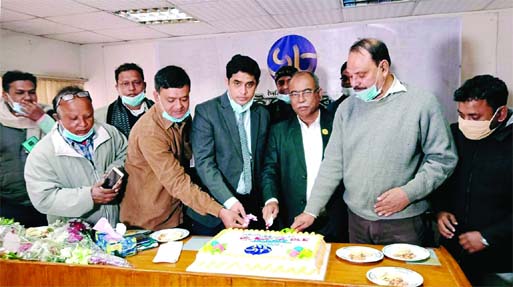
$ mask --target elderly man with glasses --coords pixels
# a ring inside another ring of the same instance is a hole
[[[271,128],[264,165],[262,180],[263,193],[265,205],[262,212],[268,226],[279,229],[291,225],[297,215],[301,214],[308,200],[323,157],[325,148],[331,135],[333,115],[320,106],[321,92],[317,77],[311,72],[302,71],[294,74],[289,83],[291,106],[297,116],[276,124]],[[321,233],[328,242],[340,242],[347,241],[347,213],[342,198],[342,191],[333,194],[330,201],[317,220],[307,231]]]
[[[117,223],[119,214],[118,198],[121,182],[117,182],[112,188],[102,187],[104,180],[104,175],[114,167],[119,167],[123,165],[126,155],[127,141],[124,135],[112,126],[95,122],[91,98],[88,92],[74,86],[62,88],[53,100],[53,104],[59,118],[58,123],[47,136],[42,139],[29,155],[25,168],[25,178],[30,199],[37,210],[47,215],[48,222],[51,223],[59,219],[74,218],[82,218],[93,225],[102,217],[107,218],[111,224]]]

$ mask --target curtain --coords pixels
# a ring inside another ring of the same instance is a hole
[[[51,78],[41,77],[37,77],[37,87],[36,92],[38,96],[38,101],[39,103],[51,105],[53,98],[57,95],[58,91],[67,86],[78,86],[82,89],[84,85],[84,81],[79,79],[75,80],[65,79]]]

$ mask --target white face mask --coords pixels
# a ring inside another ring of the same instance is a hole
[[[12,110],[18,114],[23,115],[27,115],[26,111],[23,108],[20,103],[13,101],[13,100],[8,93],[6,93],[8,97],[9,101],[7,101]]]
[[[496,128],[490,130],[490,126],[496,116],[502,107],[499,107],[490,120],[477,121],[471,120],[466,120],[458,116],[458,127],[465,137],[471,140],[480,140],[485,138],[489,136]]]

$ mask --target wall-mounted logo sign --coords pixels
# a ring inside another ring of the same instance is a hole
[[[272,46],[269,52],[267,60],[268,67],[272,77],[273,77],[278,69],[283,66],[293,66],[302,71],[309,71],[314,72],[317,64],[317,56],[315,48],[309,40],[299,35],[287,35],[277,40]]]

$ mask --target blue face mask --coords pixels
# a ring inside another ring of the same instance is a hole
[[[237,103],[229,96],[229,101],[231,106],[235,113],[240,114],[241,114],[249,109],[253,103],[254,99],[254,97],[249,101],[245,104],[241,106],[241,105]]]
[[[290,104],[290,96],[287,94],[277,94],[277,98],[280,100],[284,101],[285,103]]]
[[[84,135],[77,135],[69,131],[62,126],[62,135],[68,139],[79,143],[83,142],[94,134],[94,128],[91,128],[88,133],[87,133]]]
[[[377,89],[377,75],[379,72],[379,66],[378,68],[378,72],[376,75],[376,82],[370,87],[364,90],[358,91],[354,91],[355,96],[365,102],[369,102],[373,100],[380,94],[381,90],[381,88],[379,89]]]
[[[141,104],[145,97],[145,95],[144,91],[142,92],[136,96],[132,97],[125,96],[121,96],[121,101],[122,99],[123,104],[133,107],[139,106]]]
[[[190,114],[190,110],[186,110],[188,111],[180,118],[175,118],[168,114],[167,112],[163,111],[162,114],[163,118],[170,121],[174,123],[180,123],[186,119]]]

